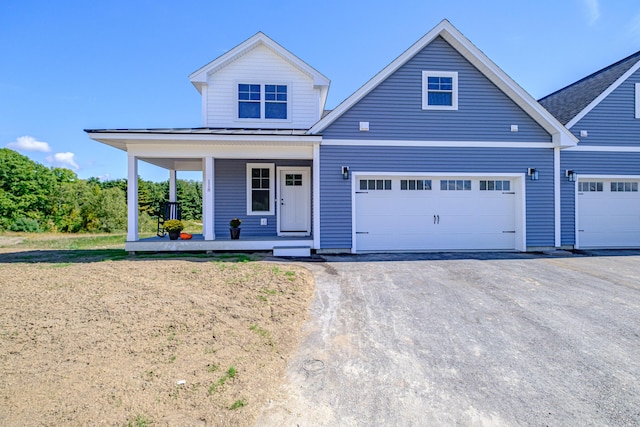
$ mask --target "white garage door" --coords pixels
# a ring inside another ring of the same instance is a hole
[[[578,246],[583,248],[594,247],[640,247],[640,194],[639,190],[640,180],[620,179],[596,179],[586,178],[578,181],[577,206],[577,214]]]
[[[516,223],[517,202],[522,195],[516,194],[515,178],[495,177],[377,176],[360,176],[356,177],[355,211],[355,229],[356,251],[421,250],[459,250],[477,249],[510,250],[515,249],[517,236]]]

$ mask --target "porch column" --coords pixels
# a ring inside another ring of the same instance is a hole
[[[169,202],[177,202],[177,189],[176,185],[177,179],[177,175],[176,170],[171,169],[173,170],[170,170],[169,181]]]
[[[214,191],[215,187],[214,170],[214,157],[206,156],[203,161],[203,182],[202,186],[203,196],[203,232],[205,240],[215,240],[214,225],[215,214],[214,209]]]
[[[320,249],[320,144],[316,143],[313,147],[313,161],[312,165],[313,171],[312,189],[313,222],[313,249]]]
[[[135,241],[139,240],[138,231],[138,162],[136,157],[128,153],[128,170],[127,193],[128,225],[127,230],[127,241]]]

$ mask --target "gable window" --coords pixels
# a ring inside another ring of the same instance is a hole
[[[427,110],[458,110],[458,72],[431,71],[422,71],[422,109]]]
[[[287,119],[287,85],[265,85],[265,119]]]
[[[288,120],[288,89],[287,85],[264,84],[246,84],[242,83],[238,85],[238,119],[251,119]]]
[[[246,191],[247,197],[247,215],[259,215],[274,214],[273,198],[274,190],[274,164],[247,163],[247,187]]]
[[[261,102],[261,89],[260,85],[252,84],[238,84],[238,118],[260,118]]]

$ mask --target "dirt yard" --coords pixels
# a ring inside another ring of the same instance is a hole
[[[299,343],[302,323],[307,315],[313,289],[313,279],[308,271],[298,266],[268,262],[236,262],[203,258],[162,260],[138,258],[84,260],[78,257],[66,262],[63,251],[55,251],[57,258],[44,261],[38,251],[18,257],[2,248],[0,257],[0,426],[104,425],[113,426],[252,426],[259,412],[282,382],[289,355]]]

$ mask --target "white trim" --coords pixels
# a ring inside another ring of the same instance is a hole
[[[275,163],[246,163],[246,207],[247,209],[246,214],[250,216],[271,215],[275,215],[275,205],[276,201],[275,197],[275,184],[276,180],[275,171]],[[252,203],[251,170],[254,168],[269,168],[269,195],[270,207],[269,211],[252,211]]]
[[[422,70],[422,110],[458,110],[458,72],[438,71],[430,71]],[[452,105],[430,105],[428,101],[428,96],[429,92],[428,87],[428,77],[452,77],[452,89],[451,93],[452,97]]]
[[[201,83],[206,82],[209,74],[214,72],[236,59],[260,45],[264,45],[304,73],[310,76],[313,80],[314,86],[318,86],[326,92],[331,81],[325,76],[267,36],[263,32],[259,32],[243,42],[189,75],[190,80],[198,90]]]
[[[596,146],[584,145],[580,145],[576,147],[567,148],[565,149],[569,151],[598,152],[640,152],[640,147],[636,146],[635,147],[629,146],[630,147],[624,146]]]
[[[616,89],[633,74],[640,68],[640,61],[639,61],[633,66],[604,91],[589,104],[566,124],[566,128],[570,129],[592,110]]]
[[[177,172],[175,169],[171,169],[170,171],[169,169],[169,202],[177,202]]]
[[[494,148],[552,148],[556,146],[551,142],[511,142],[489,141],[434,141],[412,140],[362,140],[340,139],[324,139],[320,144],[330,146],[386,146],[429,147],[471,147]]]
[[[215,143],[243,142],[256,143],[268,142],[281,143],[296,143],[300,145],[306,144],[310,145],[316,142],[322,141],[322,136],[298,135],[254,135],[215,134],[203,132],[204,133],[156,133],[152,132],[134,133],[89,132],[88,135],[91,139],[109,144],[109,141],[119,141],[124,144],[135,142],[153,141],[155,142],[166,141],[170,142],[181,141],[203,142],[208,144]]]
[[[129,153],[128,158],[128,169],[127,202],[127,211],[128,213],[127,218],[128,224],[127,241],[135,241],[139,240],[138,227],[138,159]]]
[[[403,53],[353,94],[340,104],[330,113],[319,121],[309,130],[309,134],[316,134],[321,132],[392,74],[440,35],[454,48],[548,132],[552,135],[552,139],[555,145],[562,146],[575,146],[579,140],[570,132],[552,115],[545,109],[530,95],[503,71],[449,22],[445,19]]]
[[[365,171],[351,172],[351,212],[352,220],[351,225],[352,229],[351,238],[351,253],[357,253],[356,236],[356,215],[355,196],[358,189],[357,183],[360,176],[386,176],[390,177],[403,176],[414,176],[426,177],[430,176],[439,177],[450,177],[448,176],[477,178],[488,177],[503,177],[515,179],[514,190],[519,184],[520,195],[520,199],[515,208],[516,226],[515,250],[525,252],[527,251],[526,242],[526,175],[523,173],[499,173],[485,172],[481,173],[455,172],[434,172],[430,171],[410,172],[387,172]]]
[[[640,83],[635,83],[635,117],[636,119],[640,119]]]
[[[554,150],[554,234],[555,238],[554,244],[556,248],[561,247],[561,180],[560,149],[561,148],[557,147]]]
[[[311,217],[312,213],[311,204],[311,191],[312,189],[310,184],[311,176],[310,166],[280,166],[276,168],[276,175],[278,179],[277,185],[278,191],[277,198],[280,199],[282,195],[283,180],[280,179],[282,171],[283,172],[294,170],[303,170],[304,172],[303,177],[307,187],[307,202],[309,205],[309,214],[306,226],[307,230],[304,232],[285,232],[281,231],[281,213],[279,207],[276,214],[277,228],[277,236],[309,236],[311,233]]]
[[[215,162],[213,157],[208,156],[203,159],[203,181],[202,185],[203,197],[203,232],[205,240],[215,240],[215,188]]]
[[[202,124],[203,127],[207,127],[208,123],[208,83],[201,83],[201,104],[202,112],[201,110]]]
[[[312,167],[313,181],[312,183],[313,187],[311,204],[312,202],[313,218],[312,232],[313,238],[313,249],[320,249],[320,144],[315,144],[313,148],[313,160]]]

